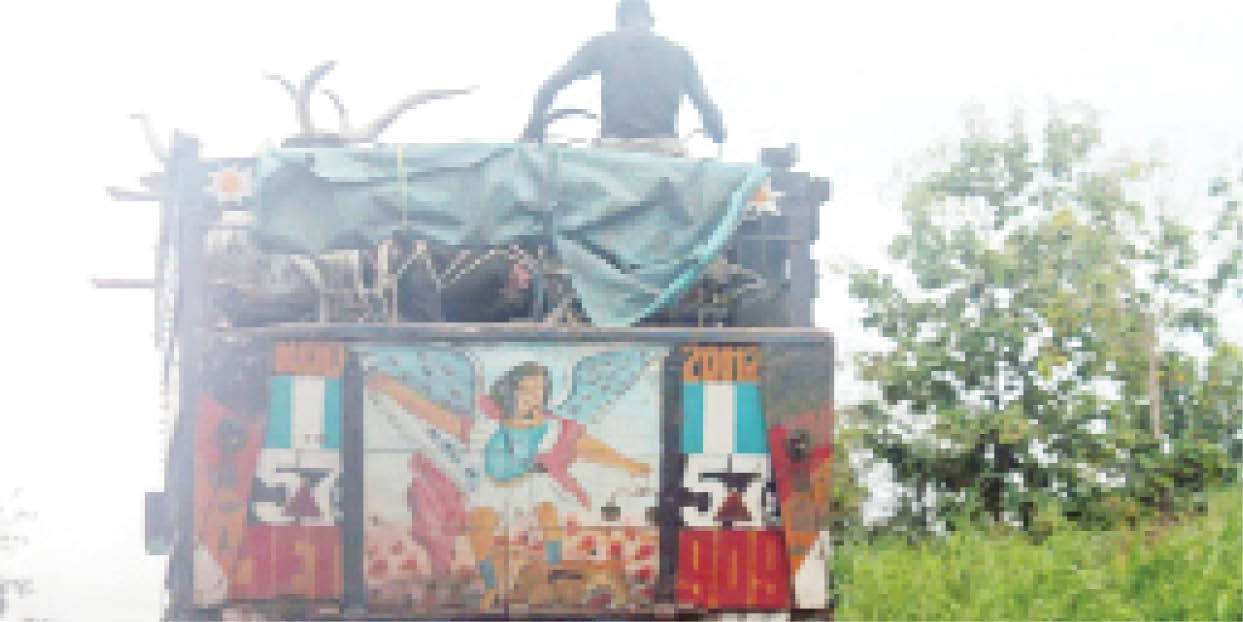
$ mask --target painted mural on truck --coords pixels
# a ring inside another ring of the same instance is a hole
[[[220,390],[202,397],[196,434],[194,587],[196,605],[213,605],[231,601],[282,599],[339,600],[342,589],[341,509],[340,500],[343,348],[342,344],[284,343],[275,345],[268,369],[246,364],[245,357],[229,358]],[[247,375],[262,375],[267,391],[245,392]]]
[[[680,468],[682,502],[677,547],[677,601],[679,605],[703,609],[781,609],[789,606],[789,577],[777,496],[768,458],[769,449],[759,381],[762,356],[759,347],[693,346],[682,348],[681,379],[680,439],[673,439]]]
[[[362,605],[375,615],[463,616],[474,612],[587,614],[593,611],[652,613],[657,603],[697,610],[774,610],[824,607],[832,387],[823,381],[830,354],[819,348],[781,346],[515,342],[373,345],[291,342],[240,348],[212,373],[218,380],[203,395],[195,425],[194,602],[203,607],[290,600],[344,606],[344,576],[361,576]],[[362,472],[347,481],[343,470],[350,416]],[[349,480],[361,484],[361,507],[345,508],[342,500]],[[347,557],[345,525],[355,525],[362,545]]]
[[[661,445],[661,366],[667,346],[504,344],[462,347],[424,346],[367,348],[359,354],[365,380],[364,416],[366,573],[370,604],[417,608],[456,607],[490,610],[518,601],[534,608],[632,607],[651,602],[656,574],[658,474]]]

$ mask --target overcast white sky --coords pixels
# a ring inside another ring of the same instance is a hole
[[[6,224],[1,230],[8,360],[0,442],[0,492],[22,485],[28,508],[41,514],[23,555],[0,561],[1,572],[22,571],[35,580],[40,593],[18,604],[12,614],[66,620],[147,620],[159,616],[164,560],[142,555],[141,492],[162,486],[157,374],[149,293],[90,291],[91,275],[148,277],[151,273],[156,209],[150,204],[112,205],[102,192],[105,185],[129,185],[155,167],[127,113],[149,112],[163,130],[179,127],[200,137],[207,156],[250,155],[265,140],[277,142],[295,129],[291,103],[276,84],[259,80],[264,71],[297,77],[323,59],[341,62],[325,83],[343,96],[355,119],[364,120],[413,90],[476,84],[481,90],[468,98],[432,104],[401,120],[385,137],[388,142],[509,141],[521,130],[535,89],[584,39],[611,27],[613,0],[457,0],[450,2],[17,3],[6,8],[0,31],[3,87],[0,146],[5,182]],[[753,161],[760,146],[801,143],[802,169],[833,179],[836,194],[823,213],[819,254],[875,263],[899,225],[892,182],[894,166],[957,131],[963,106],[972,102],[1001,115],[1017,104],[1040,112],[1048,100],[1086,102],[1103,110],[1107,144],[1139,154],[1158,153],[1179,165],[1168,174],[1170,200],[1193,211],[1208,178],[1243,160],[1243,2],[966,2],[879,2],[652,0],[659,31],[689,47],[725,117],[730,137],[727,159]],[[840,279],[822,285],[816,321],[837,332],[847,353],[863,342]],[[569,91],[558,103],[594,107],[592,83]],[[317,113],[326,126],[334,118],[325,103]]]

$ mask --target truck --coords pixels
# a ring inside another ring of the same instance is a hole
[[[383,119],[364,131],[321,132],[300,116],[303,132],[252,158],[204,158],[196,137],[175,131],[170,146],[152,142],[163,169],[143,178],[144,190],[109,189],[115,199],[158,202],[161,219],[155,278],[156,340],[164,362],[161,380],[171,418],[164,489],[146,494],[146,551],[168,556],[166,619],[694,619],[741,613],[799,619],[828,616],[829,499],[833,432],[833,337],[810,322],[816,271],[810,252],[829,182],[795,171],[796,147],[765,149],[756,164],[560,144],[383,144]],[[321,66],[298,88],[283,80],[302,114]],[[405,100],[387,122],[423,101],[455,92],[427,92]]]

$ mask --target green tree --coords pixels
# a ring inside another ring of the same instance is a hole
[[[1209,196],[1221,199],[1221,208],[1209,236],[1209,242],[1218,248],[1217,259],[1208,282],[1210,290],[1214,296],[1222,294],[1231,295],[1237,301],[1243,301],[1243,273],[1240,268],[1243,263],[1243,166],[1234,180],[1224,176],[1213,180],[1210,184]]]
[[[852,460],[852,455],[863,447],[862,442],[863,429],[859,424],[861,417],[858,410],[850,407],[838,410],[835,414],[834,429],[834,452],[832,458],[831,471],[833,479],[829,508],[832,518],[831,531],[839,542],[857,536],[864,528],[862,520],[862,508],[867,496],[867,491],[859,481]]]
[[[1213,314],[1205,311],[1207,287],[1196,279],[1196,233],[1173,219],[1152,217],[1127,191],[1149,178],[1156,164],[1106,161],[1098,155],[1101,135],[1091,109],[1051,114],[1034,141],[1020,112],[998,133],[987,121],[971,120],[955,154],[937,170],[911,184],[901,206],[908,230],[890,244],[890,257],[906,270],[896,276],[872,268],[851,273],[850,294],[864,304],[864,322],[890,341],[892,348],[860,356],[861,377],[880,386],[881,399],[860,406],[868,423],[865,444],[893,466],[897,479],[913,491],[902,516],[923,528],[939,513],[964,509],[974,518],[1017,519],[1029,526],[1040,508],[1054,508],[1083,523],[1137,515],[1143,503],[1160,504],[1162,495],[1149,489],[1185,485],[1186,479],[1150,476],[1184,463],[1183,444],[1174,449],[1162,442],[1161,424],[1172,411],[1165,402],[1176,401],[1182,414],[1197,421],[1205,414],[1182,398],[1203,376],[1199,365],[1174,376],[1189,363],[1183,354],[1162,346],[1158,336],[1169,330],[1191,330],[1210,338],[1216,334]],[[1237,412],[1226,417],[1237,427]]]

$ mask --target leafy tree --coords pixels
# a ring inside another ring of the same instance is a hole
[[[1243,263],[1243,166],[1234,180],[1224,176],[1213,180],[1210,185],[1209,196],[1221,199],[1222,205],[1214,226],[1209,235],[1209,241],[1221,251],[1207,283],[1213,296],[1225,293],[1234,297],[1236,301],[1243,300],[1243,272],[1240,267]]]
[[[852,463],[852,456],[862,445],[863,430],[858,423],[861,418],[859,412],[853,408],[842,408],[835,413],[834,452],[832,458],[831,471],[833,478],[829,509],[832,519],[831,531],[839,541],[853,537],[860,533],[864,526],[862,522],[862,507],[867,495],[867,491],[858,480],[857,474]]]
[[[1162,345],[1158,336],[1167,331],[1194,331],[1216,345],[1214,315],[1205,311],[1210,288],[1197,278],[1196,233],[1175,220],[1151,215],[1127,190],[1149,178],[1156,164],[1106,161],[1097,154],[1101,138],[1092,110],[1052,113],[1034,140],[1019,112],[1000,133],[983,121],[971,120],[955,154],[940,168],[911,184],[901,206],[908,230],[890,244],[890,258],[906,269],[899,276],[871,269],[851,273],[850,294],[864,304],[864,322],[890,341],[892,348],[860,356],[861,377],[878,384],[882,398],[859,408],[868,423],[865,443],[894,467],[896,477],[912,491],[902,517],[922,528],[938,515],[964,510],[974,518],[1021,520],[1028,527],[1043,507],[1088,524],[1136,516],[1144,506],[1169,502],[1169,491],[1189,485],[1180,466],[1191,456],[1220,466],[1221,456],[1189,439],[1174,449],[1164,442],[1160,423],[1176,412],[1184,423],[1212,419],[1215,425],[1238,426],[1238,414],[1206,406],[1238,399],[1238,383],[1223,377],[1211,388],[1199,382],[1205,372],[1185,355]],[[1215,373],[1232,374],[1227,347]],[[1216,471],[1196,470],[1201,480]]]

